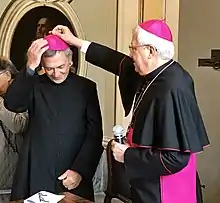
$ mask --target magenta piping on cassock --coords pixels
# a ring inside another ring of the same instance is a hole
[[[162,159],[162,155],[160,151],[160,160],[163,166],[166,170],[168,172],[171,174],[173,173],[167,168]]]
[[[196,153],[189,152],[191,151],[189,150],[184,151],[191,153],[189,161],[186,167],[185,167],[180,171],[174,174],[167,168],[162,159],[162,155],[160,151],[160,160],[163,166],[170,174],[171,175],[161,176],[160,179],[160,185],[161,203],[197,203],[196,180]],[[153,148],[155,147],[149,146],[142,146],[132,143],[132,139],[133,131],[134,130],[130,129],[127,135],[128,143],[131,147],[138,148],[138,147],[143,148]],[[180,151],[179,149],[167,148],[156,148],[160,150],[165,150]]]
[[[179,149],[171,148],[160,148],[152,146],[145,146],[136,144],[132,142],[133,131],[132,127],[131,130],[130,128],[127,134],[127,137],[128,143],[131,147],[136,148],[143,148],[152,149],[152,148],[160,150],[176,151],[186,152],[189,153],[194,153],[194,152],[189,151],[191,150],[185,150],[183,151]],[[207,146],[203,146],[203,149],[209,146],[210,145],[205,145]],[[201,153],[202,151],[198,152],[195,153],[195,154]]]
[[[133,143],[131,144],[129,143],[130,146],[134,148],[141,148],[152,149],[152,148],[160,150],[174,151],[178,151],[190,153],[194,153],[194,152],[192,152],[189,150],[185,150],[183,151],[179,149],[171,148],[160,148],[152,146],[148,146],[138,145]],[[210,145],[205,145],[207,146],[203,146],[203,149],[209,146]],[[197,152],[194,154],[197,154],[202,152],[204,151],[199,151],[201,152]]]

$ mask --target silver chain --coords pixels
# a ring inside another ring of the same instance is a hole
[[[146,92],[149,88],[151,85],[161,73],[174,63],[173,59],[169,64],[162,69],[151,81],[147,86],[144,91],[138,98],[136,104],[137,102],[136,106],[134,103],[133,115],[134,115],[136,111],[139,106],[141,101],[142,101],[143,97],[144,96]],[[132,123],[132,118],[131,121]],[[134,99],[135,101],[135,98]]]

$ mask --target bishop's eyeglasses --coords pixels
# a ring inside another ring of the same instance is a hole
[[[149,44],[145,44],[147,45],[138,45],[132,46],[134,45],[129,45],[129,48],[130,52],[136,51],[138,49],[136,48],[143,47],[147,47],[152,48],[156,51],[157,51],[156,47]]]

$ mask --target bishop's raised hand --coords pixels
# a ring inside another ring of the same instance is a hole
[[[73,34],[68,27],[62,25],[58,25],[50,32],[53,34],[58,36],[63,40],[70,45],[77,46],[75,47],[81,48],[83,41],[84,40],[80,39],[73,35]]]

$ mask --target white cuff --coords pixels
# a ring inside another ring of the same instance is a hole
[[[86,54],[87,50],[91,43],[92,42],[86,41],[84,40],[80,50],[82,52],[85,54]]]

